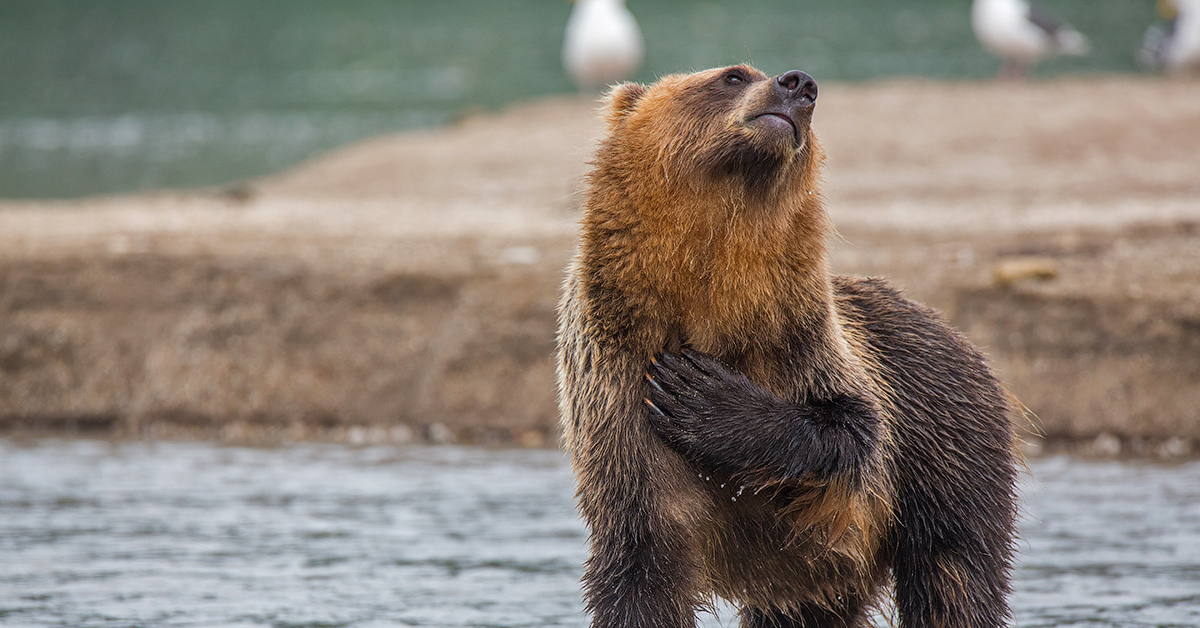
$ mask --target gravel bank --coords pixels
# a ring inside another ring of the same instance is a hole
[[[215,190],[79,200],[0,203],[0,429],[198,437],[261,443],[316,438],[369,442],[417,440],[552,445],[556,436],[552,361],[554,310],[562,268],[570,256],[586,161],[600,128],[592,102],[559,98],[468,118],[448,129],[374,139],[269,178]],[[830,156],[825,196],[842,236],[833,257],[837,272],[888,276],[911,295],[940,309],[989,353],[1013,393],[1033,412],[1049,446],[1085,446],[1096,454],[1186,455],[1200,444],[1200,81],[1108,77],[1023,84],[903,82],[823,86],[815,124]]]

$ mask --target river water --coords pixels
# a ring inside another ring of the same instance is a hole
[[[572,4],[566,0],[346,0],[214,0],[182,2],[155,0],[5,0],[0,11],[0,197],[61,197],[173,186],[206,186],[254,177],[288,167],[310,156],[373,134],[444,124],[462,113],[574,89],[559,64],[562,35]],[[649,81],[662,74],[750,61],[771,74],[799,67],[823,81],[908,77],[977,78],[993,77],[999,64],[974,39],[969,26],[969,0],[744,0],[740,1],[638,0],[629,2],[646,38],[646,64],[635,78]],[[1140,71],[1134,60],[1145,28],[1156,21],[1153,0],[1049,0],[1045,3],[1091,38],[1093,52],[1086,57],[1053,59],[1038,68],[1041,75]]]
[[[0,441],[0,624],[8,627],[41,626],[100,627],[267,626],[282,628],[353,626],[584,626],[578,583],[587,536],[573,509],[570,471],[560,452],[447,447],[355,448],[331,445],[304,445],[275,449],[232,448],[200,443],[112,443],[88,440]],[[1033,461],[1024,489],[1027,513],[1013,599],[1018,626],[1200,626],[1200,461],[1171,466],[1137,463],[1093,462],[1054,457]],[[717,616],[704,616],[706,626],[731,625],[732,613],[726,608]]]

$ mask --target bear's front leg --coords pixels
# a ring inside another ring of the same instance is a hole
[[[623,512],[615,512],[612,519],[592,526],[590,557],[585,565],[583,581],[587,609],[592,615],[591,628],[694,628],[697,601],[694,583],[699,566],[692,561],[694,549],[687,546],[688,531],[676,529],[640,503],[627,503]]]
[[[879,417],[874,405],[861,393],[849,392],[801,403],[784,400],[710,356],[686,349],[681,356],[667,353],[654,361],[646,377],[650,385],[646,400],[651,424],[664,441],[695,465],[712,472],[766,481],[798,479],[809,473],[822,476],[857,475],[878,445]]]
[[[583,577],[584,598],[594,628],[694,628],[696,609],[701,602],[704,577],[694,523],[702,518],[704,495],[695,488],[695,473],[691,466],[667,447],[650,426],[642,399],[645,358],[588,344],[566,354],[562,368],[564,374],[565,424],[577,482],[578,509],[590,528],[590,556],[585,565]],[[591,366],[601,361],[610,367],[602,371]]]

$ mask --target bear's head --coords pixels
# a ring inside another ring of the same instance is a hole
[[[817,83],[807,74],[794,70],[770,77],[747,64],[686,74],[670,75],[649,86],[626,82],[615,87],[607,95],[608,147],[620,158],[661,173],[666,181],[686,182],[695,189],[706,178],[735,178],[752,191],[778,190],[782,183],[806,178],[820,167],[821,153],[810,127],[817,94]]]

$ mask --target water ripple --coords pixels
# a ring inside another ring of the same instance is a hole
[[[192,443],[110,443],[76,440],[49,440],[26,445],[0,440],[0,611],[4,626],[154,627],[213,626],[553,626],[584,627],[578,582],[586,552],[586,532],[573,510],[571,476],[561,453],[550,451],[496,451],[456,447],[370,448],[306,445],[283,449],[231,448]],[[1200,626],[1200,463],[1171,466],[1087,462],[1053,457],[1035,461],[1024,492],[1028,505],[1013,603],[1019,626]],[[735,621],[728,609],[706,625],[729,625]]]

